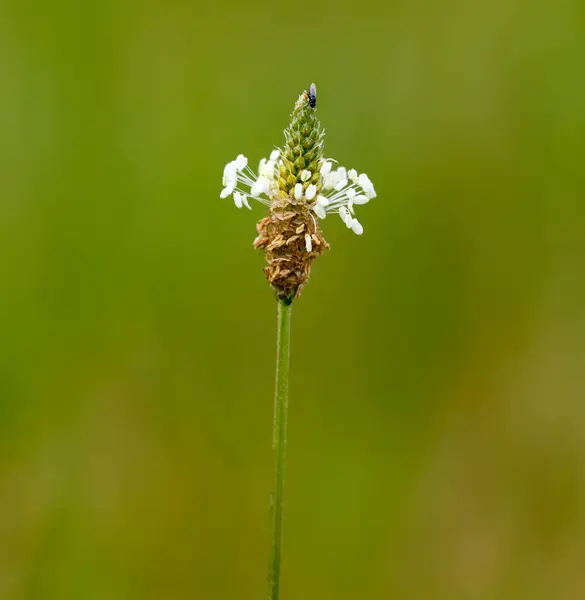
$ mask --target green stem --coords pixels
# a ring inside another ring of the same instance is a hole
[[[290,341],[291,305],[278,300],[277,343],[276,377],[273,432],[273,448],[275,455],[275,480],[271,506],[272,512],[272,541],[269,568],[269,600],[279,600],[279,585],[281,554],[283,505],[284,493],[285,459],[287,435],[288,385],[290,361]]]

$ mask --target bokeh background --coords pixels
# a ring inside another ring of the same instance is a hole
[[[265,597],[269,538],[268,498],[272,482],[271,433],[276,307],[252,243],[263,207],[240,211],[219,196],[223,166],[242,151],[254,165],[280,142],[293,102],[313,80],[319,87],[318,113],[327,131],[326,154],[371,176],[379,196],[358,212],[366,233],[357,238],[332,216],[323,225],[332,250],[316,262],[311,281],[294,310],[282,599],[568,600],[585,598],[585,242],[584,238],[585,24],[582,2],[516,0],[243,2],[3,0],[0,17],[0,598],[8,600],[110,600],[257,599]]]

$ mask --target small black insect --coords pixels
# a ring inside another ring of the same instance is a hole
[[[316,87],[314,83],[312,83],[308,94],[308,101],[309,105],[312,109],[316,107],[317,97],[317,92]]]

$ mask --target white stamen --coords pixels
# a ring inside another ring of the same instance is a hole
[[[351,221],[351,227],[354,232],[358,235],[362,235],[363,231],[363,227],[359,222],[357,219],[353,218]]]
[[[228,163],[224,169],[223,180],[223,186],[230,186],[234,187],[237,180],[237,169],[234,160],[233,162]]]
[[[224,168],[223,177],[223,186],[227,185],[227,182],[228,178],[232,178],[236,173],[235,161],[226,164]]]
[[[328,173],[324,178],[323,187],[325,190],[334,188],[334,187],[340,180],[340,179],[336,171],[334,172]]]
[[[351,218],[347,209],[345,206],[341,206],[338,211],[341,218],[343,222],[347,225]]]
[[[359,174],[358,180],[359,184],[368,198],[376,198],[376,193],[373,184],[365,173]]]
[[[310,204],[312,218],[316,226],[316,217],[323,220],[328,213],[338,212],[342,221],[358,235],[362,235],[363,227],[355,217],[355,207],[368,203],[376,194],[373,184],[365,173],[360,174],[354,169],[347,170],[341,166],[333,170],[333,165],[338,163],[332,159],[322,159],[320,165],[320,181],[316,184],[311,183],[315,173],[306,169],[301,172],[299,182],[295,184],[293,195],[296,200],[306,199]],[[251,210],[249,197],[268,207],[280,198],[278,181],[281,151],[275,148],[270,154],[270,159],[262,158],[259,164],[258,175],[249,167],[247,158],[241,154],[234,160],[225,165],[222,178],[223,188],[220,194],[221,199],[233,194],[234,205],[238,208],[246,207]],[[307,233],[305,237],[305,246],[308,252],[312,252],[314,245],[318,240]],[[259,196],[266,195],[267,199]]]
[[[251,196],[257,196],[263,193],[267,194],[269,190],[270,182],[266,177],[260,176],[254,183],[251,189]]]
[[[220,195],[220,198],[223,199],[227,197],[233,193],[234,189],[234,188],[230,186],[226,186],[222,191]]]
[[[274,161],[270,160],[269,161],[265,161],[264,163],[259,170],[259,175],[263,177],[269,178],[273,177],[274,173],[274,168],[275,164]]]
[[[238,175],[236,171],[235,171],[228,173],[226,184],[226,187],[236,188],[238,180]]]
[[[242,154],[241,154],[236,158],[235,165],[238,171],[242,170],[246,167],[248,163],[248,159]]]
[[[313,206],[313,210],[317,216],[321,219],[325,219],[326,217],[326,212],[324,208],[321,204],[317,203]]]

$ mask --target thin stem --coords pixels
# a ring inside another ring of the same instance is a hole
[[[274,489],[271,500],[272,518],[272,541],[269,568],[269,600],[279,600],[279,585],[281,554],[283,505],[284,493],[285,459],[287,435],[288,385],[290,361],[290,341],[291,305],[278,300],[277,343],[276,376],[273,433],[273,448],[275,455],[275,476]]]

